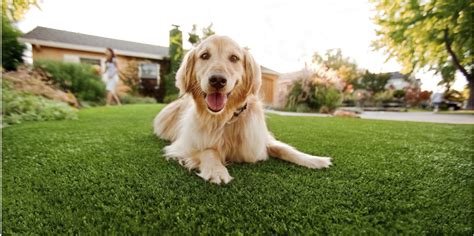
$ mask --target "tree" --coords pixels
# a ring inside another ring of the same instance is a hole
[[[30,8],[31,6],[35,6],[38,8],[40,8],[37,0],[2,0],[2,16],[4,16],[10,20],[15,22],[21,20],[26,13]]]
[[[211,24],[206,27],[202,28],[202,40],[203,40],[209,37],[210,36],[215,35],[215,33],[212,29],[213,23],[209,23]]]
[[[188,40],[193,46],[197,45],[200,41],[200,37],[197,32],[197,25],[195,24],[194,23],[192,27],[192,31],[188,33],[189,37]]]
[[[394,58],[404,67],[403,73],[407,73],[423,68],[427,68],[443,75],[454,75],[455,70],[460,71],[467,80],[470,91],[468,103],[468,109],[474,109],[474,78],[473,31],[472,23],[473,19],[474,5],[473,1],[459,0],[444,1],[432,0],[421,1],[417,0],[371,0],[375,7],[376,13],[374,20],[379,27],[376,32],[377,38],[373,43],[375,50],[382,50],[389,55],[387,59]]]
[[[183,50],[182,33],[179,29],[179,25],[173,25],[174,27],[170,32],[169,57],[170,55],[170,71],[165,77],[165,92],[166,96],[177,96],[178,92],[177,88],[175,86],[175,81],[176,73],[183,59]]]
[[[328,49],[324,55],[322,55],[317,52],[313,53],[313,63],[323,64],[327,66],[327,67],[336,71],[339,78],[343,80],[346,84],[347,87],[350,84],[356,84],[360,76],[360,73],[355,62],[351,58],[343,56],[341,49]]]
[[[16,70],[17,66],[23,62],[23,52],[26,48],[25,44],[18,42],[17,38],[22,35],[21,31],[20,31],[11,24],[23,18],[24,14],[28,11],[31,6],[35,6],[39,8],[37,0],[2,0],[2,67],[6,70]]]
[[[373,92],[374,94],[380,92],[384,91],[387,83],[391,76],[391,74],[389,73],[382,73],[378,74],[372,73],[367,70],[363,75],[357,86],[358,88],[367,90]]]
[[[201,29],[201,37],[197,32],[197,25],[195,24],[193,24],[193,28],[192,28],[191,32],[188,33],[189,36],[188,41],[194,46],[198,44],[203,40],[215,34],[215,33],[212,29],[213,23],[210,24],[210,25]]]
[[[11,25],[10,21],[3,14],[2,19],[2,43],[1,41],[2,49],[2,66],[6,71],[16,70],[17,66],[23,62],[23,52],[26,48],[25,44],[19,42],[17,39],[22,33]]]

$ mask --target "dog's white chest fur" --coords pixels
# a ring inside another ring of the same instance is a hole
[[[221,153],[220,160],[228,162],[254,162],[267,159],[268,157],[266,146],[268,133],[260,128],[265,126],[264,117],[242,115],[234,122],[230,124],[224,123],[217,125],[211,125],[205,122],[213,122],[196,119],[197,115],[196,106],[190,106],[183,112],[181,120],[179,121],[178,134],[176,140],[169,146],[165,148],[166,156],[182,160],[192,157],[194,153],[204,150],[209,149],[215,150]]]

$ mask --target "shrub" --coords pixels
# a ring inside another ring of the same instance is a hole
[[[65,103],[47,99],[43,97],[34,95],[16,92],[5,80],[2,86],[3,99],[2,101],[4,120],[5,124],[16,124],[27,121],[63,120],[66,119],[77,119],[76,110]]]
[[[311,108],[307,105],[309,104],[303,103],[299,103],[301,104],[296,105],[296,112],[311,112]]]
[[[335,88],[324,84],[317,84],[313,86],[311,91],[313,95],[309,97],[310,101],[310,106],[311,106],[318,110],[322,113],[330,113],[334,111],[341,103],[341,92]]]
[[[44,70],[55,85],[59,86],[61,89],[71,91],[80,101],[92,101],[97,102],[103,100],[105,96],[105,86],[100,77],[95,72],[93,67],[87,64],[71,63],[56,61],[38,61],[33,65],[37,68]]]
[[[121,71],[121,78],[125,85],[130,88],[129,94],[130,93],[133,95],[137,95],[139,92],[140,83],[139,72],[139,65],[138,61],[134,60],[130,60],[126,65]]]
[[[401,90],[395,90],[393,94],[393,98],[394,97],[398,99],[400,99],[404,97],[405,95],[405,91],[400,89]]]
[[[339,107],[342,101],[342,94],[340,90],[336,88],[330,83],[318,83],[304,84],[305,82],[301,80],[296,80],[288,96],[286,108],[289,110],[306,112],[311,110],[320,112],[325,113],[330,113],[334,111],[338,107]],[[304,106],[300,104],[307,104]]]
[[[177,94],[173,94],[169,95],[165,96],[165,97],[163,101],[165,103],[170,103],[176,100],[177,98],[178,100],[179,95]]]
[[[344,93],[343,95],[343,99],[342,104],[343,106],[352,107],[356,106],[357,98],[357,96],[355,92],[351,92],[353,93]]]
[[[390,102],[394,100],[394,91],[392,90],[387,90],[385,91],[376,93],[373,97],[374,101],[375,101],[377,106],[382,106],[384,102]]]
[[[150,97],[140,97],[127,94],[119,98],[123,104],[151,104],[156,103],[156,100],[154,98]]]
[[[21,32],[12,26],[10,22],[5,15],[2,15],[2,66],[6,71],[16,70],[17,66],[23,62],[22,56],[24,51],[26,47],[23,43],[20,43],[17,39],[21,34]]]

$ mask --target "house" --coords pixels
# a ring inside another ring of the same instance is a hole
[[[126,68],[134,60],[138,65],[138,77],[140,81],[140,93],[146,96],[155,97],[158,101],[162,101],[164,94],[164,77],[169,71],[169,63],[168,47],[140,43],[114,39],[97,36],[42,27],[37,27],[18,39],[23,42],[31,44],[33,61],[40,60],[56,60],[68,62],[85,63],[99,66],[103,69],[105,66],[105,49],[111,47],[115,52],[119,68]],[[274,101],[276,90],[276,81],[278,77],[278,73],[262,66],[262,74],[263,80],[262,84],[261,95],[265,103],[270,104]],[[118,93],[125,93],[129,88],[123,84],[124,80],[122,73],[118,88]]]
[[[32,53],[33,61],[40,60],[56,60],[68,62],[86,63],[99,66],[105,68],[105,48],[109,47],[114,49],[117,57],[117,61],[119,68],[126,68],[131,61],[135,60],[138,64],[138,70],[140,81],[141,93],[147,96],[151,96],[161,100],[164,92],[163,88],[159,86],[163,81],[164,77],[168,72],[169,68],[168,51],[167,47],[139,43],[96,36],[66,31],[42,27],[38,27],[22,36],[19,40],[32,45]],[[128,90],[121,80],[118,87],[119,94]],[[123,75],[120,79],[123,80]]]
[[[396,90],[403,90],[413,85],[418,86],[422,85],[421,84],[420,79],[415,79],[414,77],[405,75],[399,72],[390,72],[391,76],[387,82],[385,86],[385,90],[390,88]]]
[[[265,105],[271,106],[274,106],[277,98],[277,91],[278,79],[280,75],[280,73],[263,66],[261,66],[262,80],[262,84],[260,90],[260,96]]]

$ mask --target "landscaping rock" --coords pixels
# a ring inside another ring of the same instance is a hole
[[[357,114],[357,113],[353,111],[337,110],[333,113],[333,116],[338,117],[345,117],[356,118],[360,118]]]

